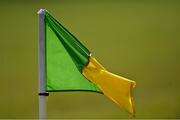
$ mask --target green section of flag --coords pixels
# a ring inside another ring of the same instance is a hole
[[[47,76],[47,91],[78,91],[88,91],[101,92],[97,87],[97,86],[86,79],[81,73],[81,69],[85,67],[88,62],[90,52],[69,32],[59,23],[47,13],[46,14],[45,18],[46,30],[46,56]]]
[[[74,36],[64,27],[55,19],[50,15],[51,14],[46,13],[46,23],[48,23],[48,24],[56,35],[63,45],[69,54],[75,64],[79,70],[80,71],[82,71],[85,66],[87,66],[89,59],[90,53],[88,49],[82,44],[78,41],[76,37]]]

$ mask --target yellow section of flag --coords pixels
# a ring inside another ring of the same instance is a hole
[[[106,96],[112,100],[126,111],[133,115],[135,114],[134,100],[133,97],[133,88],[134,88],[136,84],[135,81],[129,80],[125,78],[114,74],[109,72],[99,63],[98,63],[96,59],[90,56],[89,63],[83,70],[83,75],[90,81],[97,85],[99,88],[103,93]]]

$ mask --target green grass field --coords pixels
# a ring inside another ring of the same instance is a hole
[[[0,3],[0,92],[0,118],[38,118],[38,46],[38,18],[37,11],[41,8],[45,8],[65,26],[91,50],[94,55],[109,71],[136,81],[137,85],[135,90],[136,112],[136,118],[180,118],[180,86],[180,2],[177,0],[151,0],[145,1],[139,0],[135,1],[127,0],[107,0],[101,1],[91,0],[59,0],[45,1],[41,0],[37,2],[35,1],[1,0]],[[96,93],[77,92],[71,93],[51,93],[47,101],[48,111],[48,118],[132,118],[129,114],[125,112],[104,96]]]

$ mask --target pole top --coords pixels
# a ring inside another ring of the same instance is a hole
[[[46,15],[44,14],[48,11],[45,9],[40,9],[37,13],[37,14],[41,14]]]

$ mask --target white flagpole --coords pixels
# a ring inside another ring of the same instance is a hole
[[[38,53],[38,58],[39,72],[38,70],[39,76],[39,119],[46,119],[46,96],[48,96],[48,93],[46,91],[46,49],[45,51],[46,44],[45,27],[45,21],[44,23],[45,15],[46,10],[45,9],[41,9],[38,11],[39,19],[39,36],[38,40],[39,38]]]

